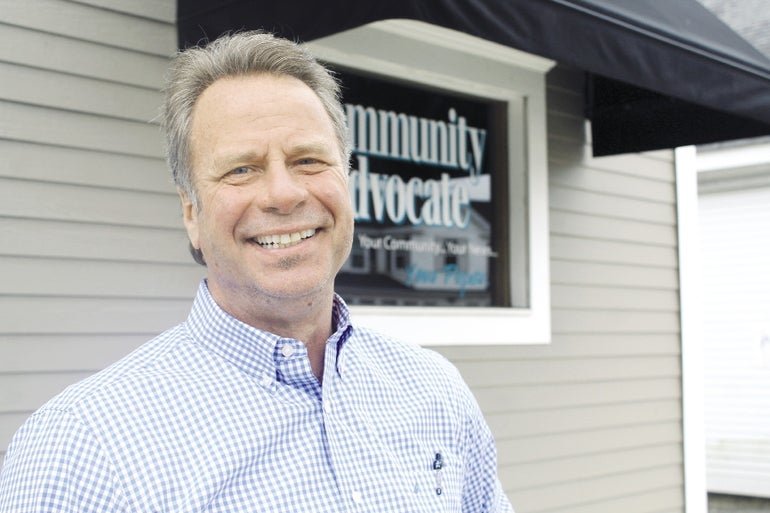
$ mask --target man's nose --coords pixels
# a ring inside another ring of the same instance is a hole
[[[294,172],[283,163],[273,163],[268,167],[267,171],[255,186],[259,188],[257,195],[258,205],[262,210],[282,214],[290,213],[305,201],[309,194],[305,185],[302,175]]]

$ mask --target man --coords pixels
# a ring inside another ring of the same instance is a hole
[[[241,512],[264,511],[343,512],[512,511],[497,479],[493,440],[474,399],[452,365],[435,353],[387,339],[351,323],[345,302],[334,294],[334,278],[350,251],[353,233],[353,215],[347,187],[348,145],[338,86],[332,76],[296,44],[261,33],[244,33],[219,39],[204,49],[191,49],[177,56],[168,81],[163,117],[169,160],[181,198],[184,222],[195,258],[208,267],[187,321],[154,339],[109,368],[64,391],[34,414],[13,438],[0,478],[0,511]]]

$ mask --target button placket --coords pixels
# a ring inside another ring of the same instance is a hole
[[[322,408],[332,465],[337,476],[340,490],[347,499],[350,511],[364,511],[367,506],[367,489],[366,478],[361,477],[365,474],[360,467],[362,461],[351,460],[347,455],[361,453],[363,441],[356,438],[362,434],[351,432],[349,421],[350,412],[347,407],[344,398],[340,396],[341,376],[334,371],[330,372],[331,367],[327,367],[323,385]]]

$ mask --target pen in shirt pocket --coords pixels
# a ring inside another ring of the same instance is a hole
[[[432,465],[432,468],[435,474],[436,484],[436,493],[439,497],[442,493],[441,478],[442,474],[442,470],[444,465],[444,461],[441,453],[436,451]]]

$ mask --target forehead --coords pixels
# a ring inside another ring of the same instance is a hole
[[[198,98],[193,108],[193,123],[197,118],[215,115],[237,119],[242,117],[271,116],[282,114],[301,114],[307,117],[319,117],[331,124],[331,119],[317,94],[302,81],[291,76],[261,73],[220,78],[206,88]]]
[[[270,137],[292,139],[315,139],[317,144],[325,140],[339,150],[335,129],[331,119],[316,93],[300,80],[290,76],[269,74],[248,75],[218,79],[201,94],[193,109],[190,137],[193,160],[197,160],[200,151],[210,151],[238,144],[259,143],[270,140]]]

